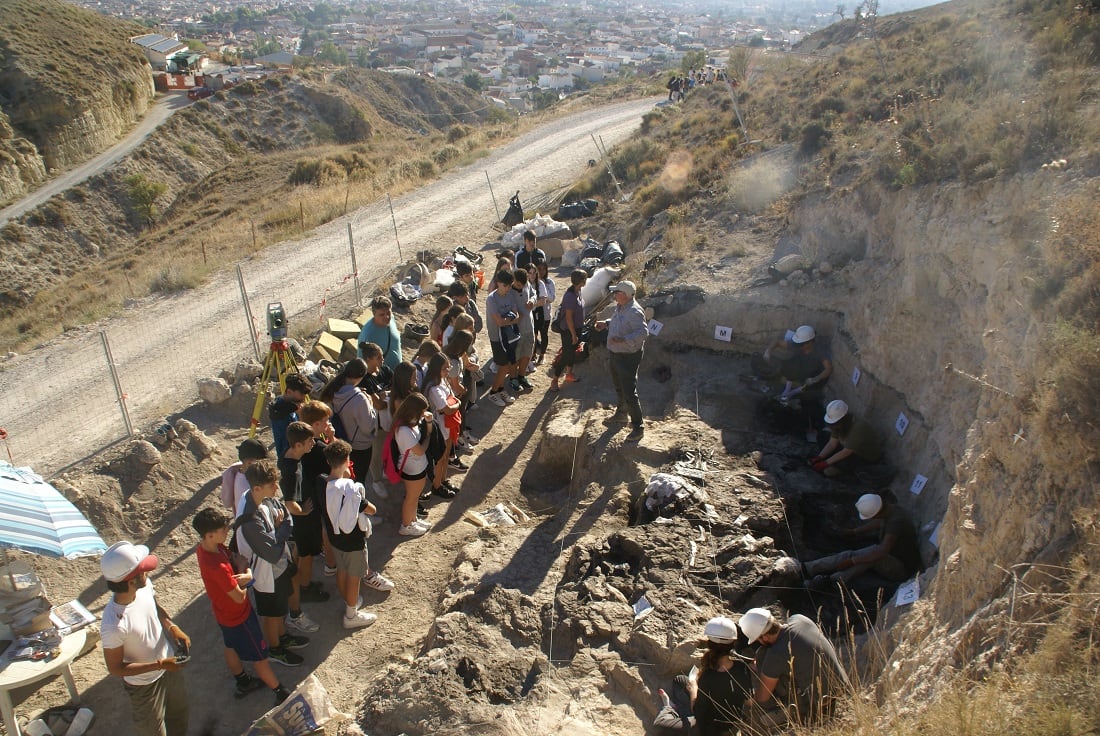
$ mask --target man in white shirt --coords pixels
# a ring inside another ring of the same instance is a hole
[[[158,566],[158,560],[145,546],[123,541],[110,546],[101,559],[101,572],[113,594],[102,614],[101,635],[105,662],[109,673],[123,678],[125,688],[131,702],[135,731],[140,736],[185,736],[188,724],[188,705],[182,670],[191,640],[155,600],[153,587],[146,574]]]

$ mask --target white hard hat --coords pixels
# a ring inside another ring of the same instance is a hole
[[[135,545],[127,541],[121,541],[114,544],[105,551],[101,559],[101,572],[104,578],[110,582],[121,582],[134,577],[142,572],[148,572],[156,568],[158,564],[158,558],[150,553],[148,547],[141,545]]]
[[[847,404],[842,400],[837,399],[832,401],[827,405],[824,420],[828,424],[834,424],[839,421],[848,414],[849,408]]]
[[[814,328],[809,325],[802,325],[796,329],[792,341],[796,344],[802,344],[814,340],[816,336]]]
[[[720,616],[710,619],[705,626],[704,633],[705,637],[710,641],[717,644],[731,644],[737,639],[737,629],[735,623],[729,618]]]
[[[862,520],[867,520],[876,516],[882,508],[883,502],[881,497],[877,494],[863,494],[857,501],[855,505],[859,515]]]
[[[764,608],[753,608],[746,612],[740,619],[738,624],[742,632],[746,637],[749,644],[755,643],[759,638],[772,624],[774,620],[770,611]]]

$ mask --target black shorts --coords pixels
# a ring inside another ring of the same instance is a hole
[[[274,581],[274,592],[266,593],[255,591],[256,612],[259,617],[278,618],[286,616],[289,612],[289,599],[292,589],[294,568],[290,567]]]
[[[296,545],[298,556],[314,557],[321,553],[323,546],[322,521],[319,510],[316,508],[310,515],[293,517],[294,523],[292,533],[292,538]]]
[[[490,341],[492,352],[493,361],[500,367],[511,365],[516,362],[516,349],[517,343],[506,344],[500,341]]]
[[[427,473],[427,468],[419,473],[415,474],[407,474],[401,471],[401,478],[405,480],[414,481],[422,479],[426,477]]]

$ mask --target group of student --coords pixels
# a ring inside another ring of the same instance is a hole
[[[480,442],[466,422],[485,377],[475,349],[476,336],[485,328],[496,369],[485,398],[503,408],[515,403],[515,395],[533,390],[527,376],[546,360],[556,292],[545,254],[528,231],[520,251],[501,253],[481,318],[473,267],[463,260],[455,264],[455,280],[439,298],[428,336],[410,360],[405,360],[390,300],[382,295],[371,302],[372,318],[361,328],[357,357],[344,364],[319,392],[305,375],[285,375],[285,389],[267,406],[274,442],[274,458],[261,440],[248,438],[238,446],[238,460],[222,474],[221,508],[203,508],[192,521],[199,540],[195,557],[223,639],[225,661],[233,677],[236,698],[267,686],[279,703],[289,695],[270,665],[297,666],[319,625],[302,609],[302,603],[324,603],[331,596],[314,577],[314,558],[324,555],[323,575],[335,576],[344,629],[361,629],[377,621],[362,605],[360,585],[384,593],[396,585],[370,565],[367,542],[378,510],[372,499],[386,500],[395,484],[402,489],[398,535],[419,538],[431,529],[425,504],[433,495],[450,500],[461,490],[447,476],[467,470],[460,455]],[[138,734],[185,734],[188,703],[178,671],[186,664],[189,639],[156,602],[148,574],[158,563],[145,547],[122,541],[105,553],[101,568],[113,597],[103,616],[104,653],[110,673],[124,677]],[[584,270],[573,271],[558,314],[563,348],[553,361],[551,392],[578,380],[572,362],[584,328]],[[253,662],[254,676],[244,668]]]

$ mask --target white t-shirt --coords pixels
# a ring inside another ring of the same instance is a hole
[[[398,458],[398,467],[401,472],[407,475],[416,475],[427,470],[427,456],[423,454],[419,455],[412,452],[411,448],[420,443],[421,439],[418,427],[400,426],[395,435],[399,449]],[[406,458],[405,452],[409,452]]]
[[[146,586],[138,590],[134,601],[126,605],[117,604],[113,599],[107,603],[102,614],[101,629],[101,641],[104,649],[123,648],[123,661],[127,663],[144,663],[158,661],[172,655],[172,647],[157,615],[152,582],[147,580]],[[127,683],[137,686],[153,684],[165,673],[161,670],[154,670],[143,674],[123,677]]]
[[[445,377],[442,382],[429,388],[427,392],[427,398],[431,407],[437,428],[441,431],[444,440],[450,439],[445,425],[444,416],[440,411],[448,406],[448,398],[454,396],[448,381]]]

